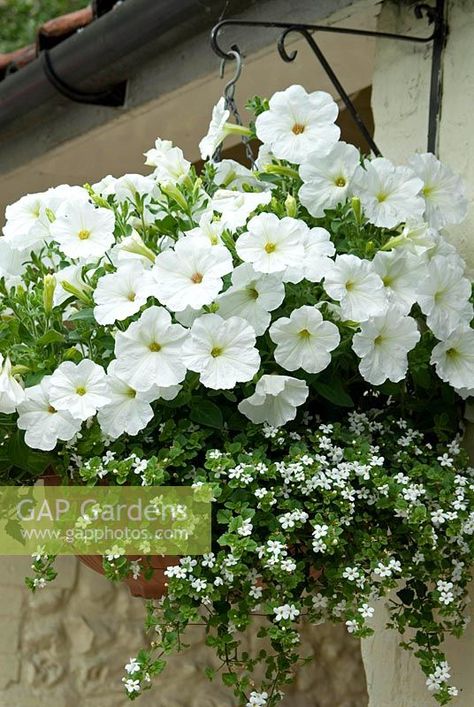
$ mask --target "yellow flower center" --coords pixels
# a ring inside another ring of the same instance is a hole
[[[271,242],[267,242],[265,245],[265,250],[268,254],[273,253],[276,249],[276,244]]]
[[[254,300],[257,300],[259,296],[259,294],[255,287],[249,287],[247,290],[250,298]]]
[[[292,132],[296,135],[302,134],[305,130],[305,125],[299,123],[295,123],[292,128]]]
[[[222,348],[217,346],[218,347],[214,347],[211,351],[211,356],[214,358],[216,358],[222,355],[223,351],[223,349]]]
[[[156,342],[152,342],[149,346],[149,350],[153,352],[158,352],[161,350],[161,346],[160,344]]]
[[[343,176],[339,176],[335,181],[335,185],[339,187],[345,187],[346,185],[346,181],[344,177]]]
[[[82,386],[78,386],[76,389],[76,393],[80,396],[84,396],[86,393],[86,388]]]
[[[133,398],[137,397],[136,396],[136,391],[132,388],[128,388],[127,393],[126,393],[128,397]]]
[[[382,281],[385,287],[389,287],[393,282],[393,277],[387,275],[382,278]]]
[[[353,290],[355,284],[353,281],[349,280],[345,283],[345,287],[347,291],[349,291]]]
[[[84,230],[80,230],[78,234],[78,238],[81,240],[86,240],[90,237],[91,233],[90,230],[82,229]]]
[[[425,185],[422,190],[422,193],[425,198],[430,197],[434,190],[434,187],[429,185]]]
[[[447,357],[453,360],[459,356],[459,352],[454,348],[451,348],[446,351],[446,357]]]
[[[55,414],[57,412],[55,408],[53,406],[49,405],[48,404],[47,412],[51,414]]]
[[[384,339],[384,338],[380,333],[374,340],[374,346],[379,346],[383,343]]]
[[[381,203],[387,200],[388,194],[384,192],[381,192],[376,195],[376,197],[378,202]]]
[[[128,296],[128,300],[132,302],[134,302],[136,297],[136,294],[133,292],[131,292]]]
[[[303,339],[309,339],[311,336],[311,334],[308,329],[304,328],[299,333],[299,337]]]
[[[193,274],[191,278],[191,281],[196,284],[200,284],[201,283],[203,279],[203,275],[201,273],[197,272]]]

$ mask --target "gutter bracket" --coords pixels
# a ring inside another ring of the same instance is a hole
[[[433,25],[432,32],[427,36],[414,36],[352,28],[296,23],[231,19],[222,20],[216,24],[212,30],[210,39],[211,47],[215,54],[223,59],[236,60],[235,54],[240,53],[238,48],[234,43],[231,51],[226,51],[219,45],[219,36],[222,29],[226,26],[268,28],[275,28],[281,30],[277,45],[280,58],[286,62],[295,61],[297,50],[288,51],[284,43],[290,33],[297,33],[304,38],[329,78],[361,134],[374,154],[379,157],[381,153],[362,118],[315,40],[316,33],[323,32],[387,39],[423,44],[432,43],[431,75],[427,140],[427,151],[436,153],[438,127],[441,105],[441,59],[447,36],[448,29],[445,17],[445,0],[436,0],[435,6],[419,2],[413,7],[416,19],[426,18],[429,25]]]
[[[39,56],[45,76],[58,92],[70,100],[79,103],[115,107],[122,107],[125,103],[127,82],[125,81],[117,84],[103,91],[93,92],[82,91],[71,86],[61,79],[56,72],[51,61],[51,57],[48,50],[42,50]]]

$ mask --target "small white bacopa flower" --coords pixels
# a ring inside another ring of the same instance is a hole
[[[338,106],[327,92],[318,91],[308,94],[302,86],[294,85],[283,91],[276,92],[269,101],[269,109],[258,116],[255,124],[257,137],[270,148],[276,159],[284,159],[297,164],[304,162],[312,152],[325,156],[339,139],[340,130],[335,124],[338,114]]]
[[[304,254],[303,239],[307,230],[306,224],[296,219],[289,217],[278,218],[274,213],[262,213],[252,218],[248,224],[248,230],[239,237],[236,243],[236,249],[239,256],[243,261],[252,263],[254,270],[264,273],[272,273],[283,272],[288,268],[302,268]]]
[[[49,395],[51,376],[45,376],[38,385],[30,387],[25,390],[25,399],[18,407],[18,416],[17,424],[19,428],[25,431],[25,442],[30,447],[46,451],[54,450],[58,440],[69,441],[79,432],[82,424],[81,420],[73,418],[69,411],[65,410],[60,411],[55,409],[51,404]]]
[[[339,331],[336,325],[330,322],[324,321],[322,315],[316,307],[303,306],[292,312],[289,318],[285,317],[279,319],[273,323],[270,329],[270,338],[277,344],[274,354],[276,362],[287,370],[292,371],[300,368],[310,373],[317,373],[325,369],[331,361],[331,352],[339,345],[340,339]]]
[[[444,381],[449,383],[453,387],[459,389],[472,389],[474,385],[474,330],[467,326],[461,326],[449,335],[446,340],[440,342],[433,349],[431,357],[431,364],[435,366],[437,375]]]
[[[289,376],[273,375],[263,375],[257,383],[254,394],[240,402],[238,406],[239,411],[249,419],[256,424],[267,423],[275,427],[280,427],[296,417],[297,407],[303,404],[307,399],[309,392],[307,384],[303,381]]]
[[[364,213],[369,222],[379,227],[392,228],[411,219],[421,219],[425,207],[423,198],[419,195],[424,183],[414,173],[411,169],[403,166],[395,166],[388,160],[384,158],[375,158],[356,169],[352,183],[352,193],[360,199]]]
[[[225,247],[220,245],[212,246],[198,238],[187,237],[179,239],[174,248],[161,253],[157,257],[152,272],[154,279],[154,284],[152,292],[159,300],[163,304],[174,311],[183,311],[188,306],[194,309],[199,309],[204,305],[212,303],[222,289],[223,284],[222,277],[233,270],[233,266],[231,254]]]
[[[421,336],[416,322],[412,317],[404,316],[396,309],[389,309],[385,314],[373,317],[361,324],[359,333],[354,334],[352,348],[361,359],[359,366],[360,373],[366,381],[374,385],[380,385],[388,379],[393,382],[398,382],[405,377],[408,366],[407,353],[415,347]]]
[[[413,155],[408,163],[414,172],[423,182],[421,194],[425,203],[425,212],[424,216],[429,225],[438,229],[450,224],[454,224],[462,222],[467,215],[468,202],[461,177],[453,172],[448,166],[444,165],[431,153]]]
[[[233,388],[237,382],[245,382],[251,380],[260,367],[260,355],[255,347],[256,339],[255,331],[243,318],[233,316],[226,320],[216,314],[205,314],[195,321],[192,326],[190,334],[183,347],[182,358],[188,368],[199,373],[201,383],[206,387],[214,389],[226,389]]]
[[[278,275],[272,275],[257,273],[249,263],[243,263],[235,268],[232,274],[232,285],[227,291],[218,297],[217,302],[219,306],[219,315],[226,319],[232,316],[239,316],[246,320],[254,329],[258,336],[262,335],[269,326],[271,318],[270,312],[279,307],[283,302],[285,293],[284,286]]]
[[[309,156],[308,160],[302,163],[299,170],[300,175],[304,183],[299,190],[300,201],[313,217],[323,217],[326,209],[332,209],[346,201],[350,194],[350,185],[354,172],[360,161],[360,155],[358,149],[353,146],[344,142],[338,142],[327,156],[313,155]]]
[[[69,411],[74,419],[83,421],[92,416],[102,407],[110,402],[106,377],[103,368],[89,359],[84,359],[78,364],[68,361],[61,363],[51,376],[49,395],[51,405],[58,411]]]
[[[387,300],[382,280],[373,270],[372,265],[369,261],[361,259],[354,255],[345,254],[336,257],[335,262],[329,267],[324,280],[324,288],[329,296],[340,303],[342,317],[348,320],[359,322],[367,320],[371,316],[381,315],[387,307]]]
[[[115,242],[114,233],[115,219],[114,212],[110,209],[94,207],[91,203],[79,201],[66,202],[58,212],[57,218],[51,225],[51,236],[58,244],[63,253],[70,258],[79,258],[88,259],[101,257]]]
[[[207,135],[200,140],[199,147],[202,160],[205,160],[212,157],[217,148],[223,141],[226,136],[225,126],[229,118],[230,114],[229,110],[225,106],[225,100],[223,96],[213,108],[212,115]]]
[[[126,381],[134,389],[141,392],[147,391],[154,386],[167,387],[178,385],[185,378],[186,368],[182,361],[181,353],[183,342],[187,333],[185,328],[178,324],[173,324],[169,313],[164,307],[152,306],[144,311],[140,318],[129,326],[126,331],[117,333],[115,343],[115,352],[117,363],[113,370],[116,376]]]
[[[105,275],[99,279],[93,296],[95,301],[94,316],[97,322],[102,325],[111,324],[118,320],[123,320],[138,312],[145,303],[153,285],[153,279],[150,272],[145,269],[138,261],[119,267],[116,272]]]

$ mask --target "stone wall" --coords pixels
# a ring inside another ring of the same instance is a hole
[[[101,576],[79,564],[74,557],[58,559],[59,574],[55,582],[33,595],[22,584],[30,566],[27,558],[0,558],[0,707],[124,707],[130,704],[120,687],[124,664],[144,645],[142,629],[144,613],[143,600],[130,597],[126,587],[113,585]],[[295,684],[289,688],[284,707],[367,707],[367,696],[359,643],[348,635],[344,626],[305,626],[302,637],[303,654],[314,653],[316,660],[298,673]],[[195,626],[189,632],[187,638],[192,647],[182,654],[171,658],[167,669],[149,692],[134,702],[139,707],[231,707],[235,704],[232,694],[217,680],[211,684],[203,675],[204,666],[212,664],[212,654],[204,645],[203,627]],[[255,634],[250,631],[247,638],[250,648]]]

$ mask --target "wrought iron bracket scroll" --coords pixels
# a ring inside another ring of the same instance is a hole
[[[416,3],[413,8],[416,19],[425,19],[432,30],[428,36],[417,36],[352,28],[309,24],[231,19],[220,20],[211,31],[211,47],[216,54],[223,59],[235,60],[235,52],[240,52],[237,45],[233,44],[230,50],[223,49],[219,42],[222,30],[226,27],[249,27],[279,29],[280,33],[277,46],[280,57],[286,62],[293,62],[297,55],[297,50],[288,50],[285,45],[288,35],[298,33],[305,39],[332,83],[357,127],[376,156],[381,154],[366,125],[314,37],[319,32],[368,37],[401,41],[417,44],[432,44],[432,54],[427,145],[428,152],[436,152],[438,125],[441,101],[441,58],[447,35],[447,25],[445,15],[445,0],[437,0],[434,6],[427,3]]]

